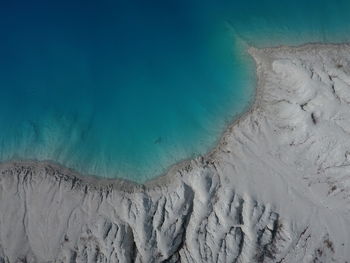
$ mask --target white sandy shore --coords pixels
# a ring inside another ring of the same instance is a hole
[[[13,162],[0,164],[0,262],[162,262],[280,262],[346,262],[350,257],[350,142],[350,46],[345,44],[339,45],[310,44],[298,47],[281,47],[249,50],[257,65],[258,85],[255,101],[249,110],[232,124],[223,135],[218,146],[204,157],[186,161],[173,166],[166,175],[140,185],[122,180],[109,180],[80,175],[73,171],[50,162]]]

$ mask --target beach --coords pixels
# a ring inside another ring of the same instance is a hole
[[[249,48],[249,52],[256,62],[257,84],[255,99],[248,110],[232,123],[223,134],[216,147],[205,155],[179,163],[170,168],[165,175],[140,184],[118,179],[105,179],[87,176],[50,162],[7,162],[0,165],[1,196],[0,201],[0,258],[5,262],[49,262],[163,262],[288,262],[345,262],[349,257],[349,187],[350,145],[349,141],[350,127],[350,46],[346,44],[309,44],[295,47],[283,46],[263,49]]]

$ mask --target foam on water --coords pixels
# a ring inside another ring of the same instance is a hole
[[[88,1],[18,1],[2,4],[0,11],[0,118],[0,160],[26,159],[51,160],[76,169],[82,173],[108,177],[122,177],[137,181],[142,181],[161,174],[171,165],[183,159],[204,153],[213,147],[229,122],[246,108],[252,97],[255,83],[253,63],[244,51],[245,44],[261,46],[267,45],[292,44],[314,41],[347,41],[350,27],[348,15],[350,8],[348,1],[274,1],[240,1],[228,0],[217,2],[191,0],[165,1],[118,0]],[[227,22],[231,25],[232,30],[227,30]]]

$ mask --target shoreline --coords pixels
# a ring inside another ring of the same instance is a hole
[[[295,46],[280,45],[276,46],[261,48],[249,47],[244,51],[254,60],[256,82],[253,92],[253,97],[251,101],[241,113],[236,115],[223,131],[214,146],[205,153],[194,158],[187,158],[171,165],[161,174],[155,177],[140,183],[122,178],[111,178],[99,177],[98,175],[84,174],[74,169],[51,160],[12,160],[0,162],[0,169],[11,167],[16,167],[20,166],[44,168],[45,167],[50,167],[56,170],[59,170],[71,179],[76,178],[84,185],[97,188],[108,186],[116,190],[131,192],[150,190],[157,187],[168,186],[172,184],[177,183],[182,171],[191,169],[194,164],[214,163],[226,145],[226,139],[232,132],[236,126],[245,119],[253,112],[259,109],[261,99],[263,94],[264,78],[258,70],[258,52],[261,51],[265,52],[271,50],[293,50],[298,51],[311,48],[313,49],[321,47],[335,47],[340,48],[343,46],[350,46],[350,43],[315,43],[311,42]]]
[[[307,44],[297,48],[285,46],[279,48],[249,49],[256,62],[257,83],[254,101],[247,110],[229,125],[214,148],[203,156],[183,161],[171,166],[164,175],[140,184],[121,179],[106,179],[84,175],[54,162],[18,161],[0,163],[0,177],[1,241],[0,258],[12,262],[24,258],[26,262],[77,261],[88,262],[99,257],[104,262],[215,262],[219,261],[260,262],[281,262],[328,261],[343,262],[350,257],[349,247],[350,241],[347,229],[350,214],[349,185],[350,159],[350,44],[326,45]]]
[[[203,153],[198,155],[182,159],[170,165],[161,173],[151,178],[141,182],[137,182],[123,177],[119,177],[112,178],[100,176],[96,174],[85,174],[77,170],[79,169],[72,168],[53,160],[16,159],[4,161],[0,161],[0,168],[13,165],[36,166],[43,167],[47,165],[66,172],[90,185],[112,185],[117,189],[127,186],[128,189],[137,189],[152,188],[155,186],[171,184],[174,176],[180,171],[193,164],[193,162],[197,163],[201,160],[207,159],[218,151],[219,146],[229,130],[231,130],[231,126],[232,126],[252,110],[253,105],[255,105],[256,101],[258,87],[258,83],[256,61],[249,51],[250,47],[243,49],[244,55],[252,59],[253,65],[255,80],[253,83],[252,91],[252,95],[245,107],[241,112],[233,116],[221,132],[211,147]]]

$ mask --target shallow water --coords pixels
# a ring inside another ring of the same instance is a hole
[[[253,63],[244,51],[247,45],[261,46],[310,42],[336,42],[349,40],[350,24],[349,18],[350,5],[349,1],[233,1],[161,0],[143,1],[139,0],[65,1],[13,1],[1,5],[0,14],[0,160],[25,159],[52,160],[84,173],[107,177],[121,177],[140,182],[160,174],[177,161],[204,153],[213,147],[229,122],[247,107],[253,96],[255,84]]]

